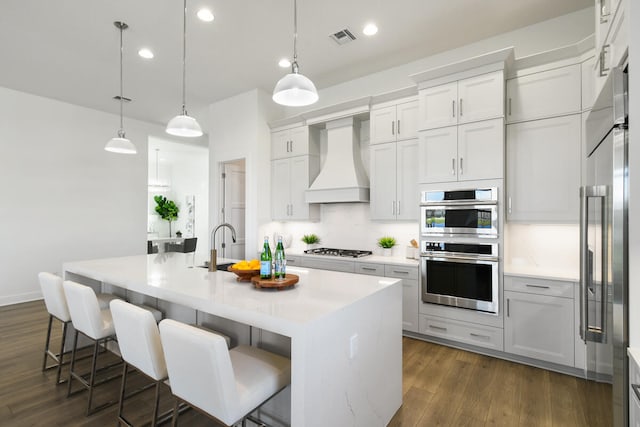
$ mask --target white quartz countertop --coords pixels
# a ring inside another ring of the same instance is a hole
[[[313,259],[324,259],[346,261],[350,261],[362,263],[371,263],[391,265],[408,266],[419,267],[419,260],[402,257],[391,256],[369,255],[356,258],[335,256],[323,255],[317,255],[307,254],[301,251],[289,251],[285,254],[297,257],[307,257]]]
[[[538,266],[530,264],[505,264],[503,270],[505,275],[509,275],[529,277],[534,277],[546,279],[579,282],[579,270],[572,268],[551,268]]]
[[[312,269],[289,267],[286,272],[300,276],[295,287],[279,291],[257,289],[249,282],[237,282],[235,274],[224,271],[210,272],[206,269],[194,266],[192,254],[166,253],[70,262],[65,263],[63,267],[67,279],[74,280],[68,273],[76,274],[168,301],[180,304],[247,324],[251,324],[290,336],[301,330],[304,325],[319,319],[400,282],[396,279]],[[228,260],[218,259],[218,264]]]

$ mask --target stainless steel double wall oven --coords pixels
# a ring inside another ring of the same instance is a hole
[[[499,221],[498,188],[485,188],[444,191],[422,191],[420,212],[421,232],[421,275],[422,297],[423,302],[440,304],[498,314],[499,302]]]

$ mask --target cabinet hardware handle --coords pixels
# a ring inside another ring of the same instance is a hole
[[[392,270],[393,273],[400,274],[409,274],[409,272],[407,271],[402,271]]]
[[[391,204],[392,209],[391,209],[392,211],[392,215],[395,215],[396,211],[395,213],[395,201],[392,201]]]
[[[400,124],[400,120],[397,120],[397,132],[399,136],[401,132]]]
[[[512,199],[510,195],[508,198],[508,213],[511,214],[512,212]]]
[[[599,6],[600,18],[600,23],[603,24],[608,22],[608,19],[610,15],[611,14],[606,12],[606,6],[605,1],[601,0],[599,2],[600,8]]]
[[[291,152],[293,152],[293,140],[290,141],[290,148],[291,146],[290,151]]]
[[[397,204],[397,215],[400,215],[401,211],[400,213],[400,202],[398,199]]]
[[[511,116],[512,114],[512,100],[511,96],[508,100],[508,115]]]
[[[484,335],[473,333],[469,333],[470,336],[476,338],[480,338],[488,340],[490,340],[491,337],[486,335]]]
[[[463,115],[463,100],[464,99],[460,98],[459,103],[459,116],[462,117]]]
[[[392,135],[395,135],[395,121],[392,121]]]
[[[459,172],[461,176],[463,173],[463,159],[462,156],[459,160]]]
[[[527,287],[542,289],[550,289],[550,286],[538,285],[526,284],[526,288]]]
[[[428,327],[431,329],[442,331],[446,332],[447,330],[447,328],[443,327],[433,326],[435,325],[429,325]]]
[[[510,299],[507,298],[506,304],[507,312],[507,317],[511,316],[510,315]]]
[[[452,175],[455,175],[455,158],[452,158]]]
[[[376,269],[375,268],[367,267],[361,267],[362,270],[369,271],[376,271]]]
[[[611,45],[607,44],[605,46],[604,44],[600,53],[600,64],[599,68],[600,72],[600,77],[603,77],[607,75],[610,70],[610,68],[609,67],[605,67],[605,62],[607,51],[610,47],[610,46]]]
[[[453,118],[457,117],[455,115],[455,100],[452,100],[452,116]]]

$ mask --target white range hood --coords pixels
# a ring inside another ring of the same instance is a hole
[[[333,203],[356,202],[369,202],[369,179],[362,165],[360,152],[359,123],[354,117],[348,117],[335,120],[326,123],[327,141],[327,149],[326,158],[319,174],[305,194],[306,203]]]

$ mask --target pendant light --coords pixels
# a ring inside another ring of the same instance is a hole
[[[203,133],[201,127],[195,119],[187,114],[186,107],[186,21],[187,13],[186,0],[184,0],[183,27],[183,64],[182,95],[182,112],[170,120],[166,128],[167,133],[175,136],[190,137],[200,137]]]
[[[292,71],[277,82],[273,94],[272,98],[276,103],[287,106],[304,106],[316,103],[319,97],[316,88],[311,80],[299,73],[299,67],[297,61],[297,0],[294,0],[294,17],[293,60],[291,65]]]
[[[126,23],[119,21],[115,21],[114,26],[120,30],[120,94],[118,98],[120,103],[120,127],[117,133],[117,136],[108,141],[104,148],[107,151],[122,154],[136,154],[137,150],[134,144],[130,140],[126,138],[123,126],[123,100],[124,102],[123,93],[123,31],[129,27]]]

